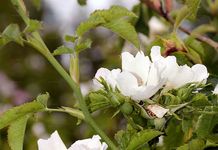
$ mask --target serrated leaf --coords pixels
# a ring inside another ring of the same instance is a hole
[[[9,127],[8,132],[8,142],[11,149],[12,150],[23,150],[23,145],[25,132],[26,126],[29,116],[30,115],[26,115],[22,117],[21,117],[12,123],[11,124]]]
[[[18,25],[16,24],[11,24],[7,26],[5,30],[4,30],[2,34],[2,37],[4,40],[3,44],[4,43],[6,44],[8,42],[13,41],[21,45],[23,45],[23,43],[20,30]]]
[[[55,50],[54,51],[52,54],[55,56],[56,55],[69,54],[73,53],[73,49],[69,48],[65,46],[61,46],[59,47]]]
[[[24,32],[33,32],[38,30],[42,28],[42,25],[40,21],[36,20],[30,19],[27,26],[24,30]]]
[[[190,14],[189,18],[191,19],[195,19],[197,13],[201,0],[186,0],[185,4],[187,5],[190,12]]]
[[[79,37],[68,35],[67,36],[66,34],[65,39],[67,42],[71,42],[74,43],[77,39]]]
[[[112,21],[103,25],[105,28],[109,29],[117,34],[126,40],[130,42],[137,48],[139,48],[139,42],[137,34],[134,27],[129,23],[124,20],[115,20],[113,21]]]
[[[197,135],[201,138],[206,138],[212,134],[214,133],[212,131],[215,126],[218,125],[218,115],[212,114],[202,114],[201,116],[200,114],[198,121],[196,125],[196,131]],[[206,106],[208,107],[205,107],[204,111],[214,112],[218,112],[218,108],[216,107],[210,106]]]
[[[98,16],[102,17],[107,21],[111,21],[123,18],[124,17],[138,17],[135,14],[124,7],[120,6],[115,6],[117,5],[110,7],[110,9],[106,10],[97,10],[92,13],[91,16]]]
[[[21,117],[22,117],[28,114],[37,112],[44,109],[45,108],[44,105],[36,101],[31,102],[27,103],[26,103],[22,105],[15,107],[12,108],[3,113],[0,117],[0,129],[1,129],[9,125],[13,122],[20,118]]]
[[[179,27],[181,23],[185,18],[189,16],[190,12],[190,11],[186,5],[182,7],[178,13],[177,17],[176,18],[174,25],[174,31],[176,31],[178,27]]]
[[[205,141],[201,139],[194,139],[189,142],[189,143],[184,145],[177,148],[176,150],[203,150],[205,146]]]
[[[144,144],[157,137],[163,134],[163,133],[157,130],[147,129],[140,131],[134,135],[132,137],[127,148],[127,150],[134,150],[138,148]]]
[[[83,22],[78,26],[76,30],[76,34],[79,36],[82,36],[85,32],[89,31],[89,30],[94,28],[101,24],[106,22],[104,19],[104,18],[97,16],[93,16],[91,17],[87,20]]]
[[[37,101],[38,102],[39,102],[44,105],[45,109],[47,106],[47,102],[50,96],[48,92],[45,93],[47,94],[42,94],[38,95],[36,99]]]
[[[87,40],[75,46],[75,50],[78,54],[79,53],[84,50],[91,47],[92,41],[89,39],[87,39]]]

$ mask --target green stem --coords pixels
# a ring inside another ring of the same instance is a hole
[[[76,98],[79,102],[80,107],[85,117],[84,121],[88,123],[102,138],[109,146],[112,150],[116,150],[117,149],[115,145],[110,139],[96,123],[93,119],[89,111],[81,92],[80,87],[70,76],[65,70],[54,57],[50,52],[42,40],[41,37],[38,32],[34,32],[34,33],[27,37],[28,43],[29,44],[35,48],[46,57],[46,58],[52,65],[57,71],[66,81],[74,92]]]

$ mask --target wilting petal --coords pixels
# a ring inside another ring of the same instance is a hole
[[[67,149],[60,137],[57,131],[55,131],[47,140],[41,139],[38,140],[38,150],[67,150]]]
[[[100,136],[96,135],[95,134],[92,138],[81,140],[76,141],[75,143],[71,145],[71,147],[67,150],[106,150],[108,146],[107,145],[105,142],[101,143],[100,140],[101,139]]]
[[[156,104],[152,105],[148,105],[147,108],[147,109],[153,113],[153,115],[154,113],[156,117],[161,118],[170,110],[168,109],[166,109]]]

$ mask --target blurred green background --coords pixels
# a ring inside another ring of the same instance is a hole
[[[56,108],[62,106],[73,107],[76,103],[71,90],[67,84],[49,63],[33,48],[26,45],[23,47],[15,43],[10,43],[5,46],[0,48],[0,114],[11,107],[33,100],[38,94],[48,92],[50,93],[50,98],[48,104],[49,108]],[[108,8],[113,4],[118,4],[133,10],[139,17],[137,20],[133,21],[140,38],[142,50],[148,49],[151,45],[160,43],[153,34],[157,34],[166,37],[171,30],[168,23],[159,18],[166,27],[165,32],[152,30],[149,26],[148,22],[152,16],[157,14],[143,5],[137,5],[140,1],[115,1],[105,0],[100,3],[89,0],[87,6],[80,6],[76,0],[68,0],[64,2],[53,1],[54,7],[51,0],[44,0],[40,4],[38,0],[26,0],[25,2],[31,18],[43,21],[43,27],[41,33],[48,48],[52,51],[64,43],[69,46],[71,44],[62,42],[65,34],[72,34],[79,22],[85,19],[90,12],[98,8]],[[86,35],[93,40],[92,47],[80,54],[80,81],[82,90],[85,95],[90,88],[92,83],[91,80],[98,68],[103,67],[110,69],[120,67],[121,62],[120,55],[122,50],[130,51],[134,53],[136,52],[132,46],[114,34],[102,28],[98,28],[97,30],[93,30]],[[37,140],[40,138],[47,138],[53,131],[57,130],[66,145],[69,146],[76,140],[91,137],[94,133],[87,125],[83,123],[76,125],[78,120],[66,114],[58,113],[38,113],[34,118],[29,120],[26,132],[24,149],[29,150],[37,149]],[[115,110],[110,109],[96,112],[94,115],[98,123],[112,138],[116,131],[124,126],[125,121],[121,115],[111,118]],[[216,10],[212,11],[213,8],[209,7],[209,1],[203,2],[199,10],[199,20],[192,22],[185,22],[184,26],[189,27],[193,29],[196,25],[212,22],[216,28],[216,32],[210,33],[207,35],[218,42],[218,14]],[[0,3],[0,33],[11,23],[18,23],[22,30],[25,27],[19,15],[17,14],[10,1],[2,0]],[[202,61],[208,68],[209,72],[213,75],[218,75],[218,56],[216,51],[208,45],[201,43],[204,49],[201,56]],[[0,149],[5,150],[9,149],[7,142],[7,128],[0,131]],[[56,57],[68,71],[69,63],[69,56],[65,55]],[[178,58],[181,64],[187,62],[191,65],[193,62],[185,59],[181,54],[174,53]],[[64,8],[68,5],[73,8]],[[178,34],[185,39],[183,34]],[[40,8],[37,7],[41,4]]]

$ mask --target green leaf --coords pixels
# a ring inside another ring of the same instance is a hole
[[[45,108],[44,105],[36,101],[31,102],[27,103],[26,103],[22,105],[15,107],[12,108],[3,113],[0,117],[0,129],[1,129],[9,125],[13,122],[20,118],[21,117],[22,117],[28,114],[37,112],[44,109]]]
[[[22,18],[27,25],[29,19],[28,14],[26,9],[25,4],[23,0],[11,0],[11,2],[15,7],[17,11]]]
[[[110,9],[106,10],[97,10],[93,12],[87,20],[83,22],[78,26],[76,30],[76,34],[79,36],[81,36],[86,32],[89,30],[94,28],[98,26],[109,22],[112,21],[120,19],[124,17],[137,17],[134,13],[123,7],[119,6],[112,6]]]
[[[165,131],[166,132],[166,136],[164,136],[164,145],[165,149],[174,149],[179,146],[183,144],[184,142],[184,135],[182,129],[181,121],[179,121],[174,118],[173,118],[169,120],[168,123],[167,127]]]
[[[11,124],[9,127],[8,132],[8,142],[11,149],[12,150],[23,150],[23,145],[25,132],[26,126],[29,116],[30,115],[26,115],[22,117],[21,117],[12,123]]]
[[[35,6],[37,10],[40,10],[41,6],[41,0],[32,0],[33,5]]]
[[[66,54],[73,53],[73,50],[72,49],[65,46],[61,46],[59,47],[55,50],[54,51],[52,54],[55,56],[56,55]]]
[[[47,108],[47,102],[50,96],[48,92],[44,93],[46,94],[41,94],[37,96],[36,100],[38,101],[36,102],[39,102],[44,105],[45,108]]]
[[[216,29],[213,25],[209,24],[203,24],[197,27],[193,30],[192,29],[191,36],[196,37],[196,36],[204,34],[208,32],[216,32]]]
[[[115,20],[113,21],[112,21],[103,25],[105,28],[109,29],[117,34],[126,40],[132,43],[133,43],[133,45],[137,48],[139,48],[139,42],[137,34],[134,27],[129,23],[124,20]]]
[[[136,134],[137,131],[131,127],[131,126],[127,124],[127,129],[125,130],[121,130],[116,133],[114,139],[115,137],[115,139],[119,145],[119,149],[124,150],[126,150],[127,146],[128,146],[129,142],[130,141],[132,136],[135,134]]]
[[[106,22],[104,19],[104,18],[97,16],[91,16],[89,19],[83,22],[77,27],[76,32],[76,33],[78,36],[82,36],[83,34],[91,29],[92,29],[98,26],[98,25],[102,25],[101,24]]]
[[[189,10],[190,14],[189,18],[191,19],[195,19],[196,17],[197,12],[200,4],[201,0],[186,0],[185,4],[187,5]]]
[[[13,41],[21,45],[23,45],[23,43],[20,30],[18,25],[16,24],[11,24],[7,26],[5,30],[4,30],[2,34],[2,38],[4,39],[3,43],[5,44],[11,41]]]
[[[86,99],[89,104],[89,109],[93,112],[99,109],[100,109],[110,106],[110,101],[107,96],[107,93],[103,93],[103,91],[98,91],[96,92],[92,92],[88,95],[87,95]]]
[[[82,6],[87,4],[87,0],[77,0],[78,3]]]
[[[99,16],[104,18],[107,22],[110,21],[116,20],[120,19],[124,17],[138,17],[135,14],[124,7],[120,6],[112,6],[110,9],[106,10],[97,10],[92,13],[91,16]]]
[[[177,148],[176,150],[204,150],[205,145],[205,141],[201,139],[195,139],[191,140],[188,144],[186,144]]]
[[[157,130],[148,129],[144,129],[146,130],[143,130],[139,132],[132,136],[132,137],[127,148],[127,150],[134,150],[138,148],[144,144],[145,144],[151,140],[163,134],[163,133]]]
[[[74,43],[77,39],[79,37],[68,35],[67,36],[66,34],[65,39],[67,42],[71,42]]]
[[[30,19],[27,26],[24,30],[24,32],[28,32],[27,33],[36,31],[42,28],[42,25],[40,21],[36,20]]]
[[[79,44],[75,46],[75,50],[78,54],[79,53],[84,50],[91,47],[92,41],[89,39],[85,40],[84,42],[82,42]]]
[[[178,27],[179,27],[181,23],[185,18],[189,16],[190,12],[190,11],[186,5],[182,7],[178,13],[177,17],[176,18],[174,25],[174,31],[176,31]]]
[[[216,114],[203,114],[199,116],[198,121],[196,125],[196,131],[197,135],[201,138],[207,138],[208,136],[213,134],[213,130],[216,125],[218,125],[218,115]],[[204,111],[213,112],[218,112],[218,108],[216,107],[210,106],[206,106],[208,107],[205,107]]]

